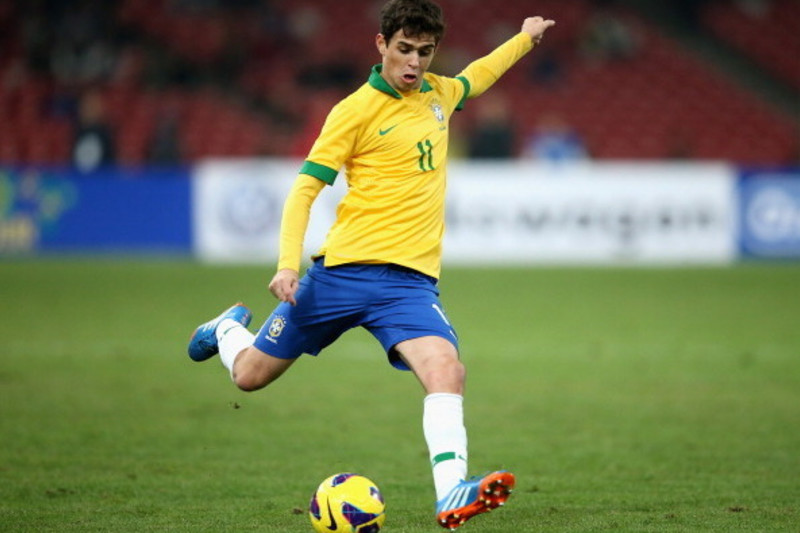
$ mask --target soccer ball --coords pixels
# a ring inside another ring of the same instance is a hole
[[[385,520],[385,505],[383,497],[375,483],[363,476],[352,473],[340,473],[329,477],[322,482],[312,496],[309,507],[309,517],[315,531],[319,533],[343,532],[354,533],[378,533]]]

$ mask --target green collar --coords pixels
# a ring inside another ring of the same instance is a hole
[[[377,64],[372,67],[368,82],[372,87],[397,99],[401,99],[403,97],[400,93],[390,86],[388,82],[381,76],[382,64]],[[420,91],[422,93],[431,91],[432,89],[427,80],[423,79]]]

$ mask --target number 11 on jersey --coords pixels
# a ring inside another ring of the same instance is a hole
[[[433,159],[433,145],[429,139],[427,139],[423,142],[418,142],[417,147],[420,153],[420,156],[418,161],[420,169],[424,172],[434,170]]]

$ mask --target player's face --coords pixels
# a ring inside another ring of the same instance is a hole
[[[420,89],[423,79],[423,74],[428,70],[436,49],[436,42],[432,36],[425,35],[409,37],[401,29],[396,32],[388,42],[382,34],[378,34],[376,41],[377,47],[383,58],[382,65],[382,77],[398,92],[404,93]]]

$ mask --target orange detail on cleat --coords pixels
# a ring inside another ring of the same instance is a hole
[[[509,472],[502,471],[489,474],[481,480],[478,494],[484,494],[465,506],[444,511],[438,514],[437,521],[443,527],[453,531],[475,516],[487,512],[504,505],[513,490],[515,483],[515,476]]]

